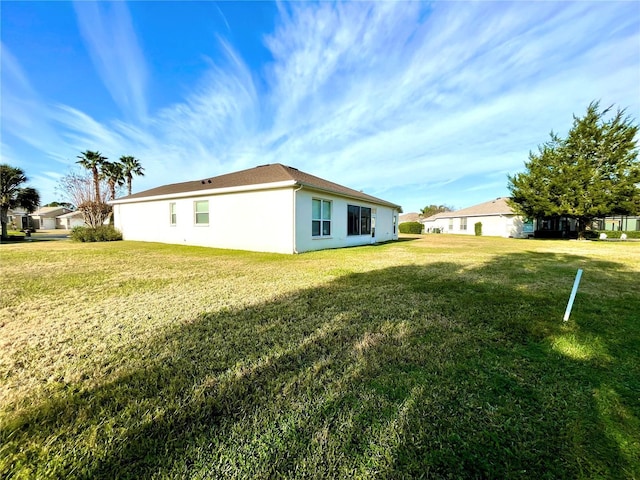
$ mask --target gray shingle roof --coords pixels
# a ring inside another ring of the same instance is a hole
[[[496,199],[452,212],[442,212],[434,215],[424,220],[434,220],[438,218],[453,218],[479,216],[502,215],[514,215],[515,213],[508,203],[509,197],[498,197]]]
[[[274,183],[279,182],[292,181],[296,184],[311,187],[341,195],[360,199],[364,201],[395,207],[400,206],[358,191],[320,178],[291,167],[277,163],[258,166],[253,168],[201,180],[165,185],[117,199],[115,203],[152,197],[236,187]]]
[[[37,211],[33,212],[32,216],[49,217],[56,217],[69,211],[69,209],[65,207],[40,207]]]
[[[67,218],[80,217],[83,215],[81,211],[77,210],[75,210],[62,215],[60,215],[56,218]]]
[[[399,216],[399,223],[412,222],[418,222],[422,220],[423,218],[421,214],[420,213],[412,212],[408,212],[410,213],[403,214]]]
[[[455,212],[447,211],[445,212],[440,212],[433,215],[429,217],[422,219],[423,223],[425,221],[433,221],[439,218],[445,218],[452,217]]]

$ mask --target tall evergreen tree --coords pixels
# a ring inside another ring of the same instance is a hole
[[[639,128],[622,110],[618,110],[611,118],[607,119],[612,107],[600,111],[598,102],[591,102],[584,117],[574,117],[573,125],[565,139],[552,132],[550,140],[538,147],[538,153],[529,152],[529,160],[525,163],[526,171],[508,177],[512,206],[520,213],[529,217],[565,216],[578,219],[579,229],[582,233],[594,218],[612,215],[635,215],[640,213],[640,164],[638,160],[637,135]]]

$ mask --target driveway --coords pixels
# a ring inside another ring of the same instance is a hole
[[[69,239],[70,231],[66,230],[42,230],[31,234],[31,238],[35,240],[64,240]]]

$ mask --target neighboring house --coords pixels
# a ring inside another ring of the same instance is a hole
[[[409,213],[403,214],[399,216],[399,223],[414,222],[419,222],[423,220],[423,216],[419,213],[411,212]]]
[[[114,207],[114,226],[122,232],[124,240],[148,241],[280,253],[297,253],[314,250],[345,247],[398,239],[398,218],[400,206],[280,164],[267,164],[250,169],[202,180],[166,185],[108,202]]]
[[[454,212],[440,212],[428,217],[421,220],[424,226],[424,233],[445,233],[448,223],[448,217]],[[442,217],[446,220],[441,220]]]
[[[60,228],[70,230],[77,226],[86,227],[87,225],[84,220],[83,213],[77,210],[63,214],[57,217]]]
[[[9,209],[7,215],[7,224],[9,229],[23,230],[31,226],[30,223],[31,218],[28,213],[23,207],[18,207],[14,209]]]
[[[574,239],[579,237],[581,226],[576,218],[564,216],[553,216],[536,219],[537,228],[535,234],[536,238],[557,238]],[[640,231],[640,217],[636,216],[626,216],[621,216],[596,218],[587,229],[605,231]]]
[[[46,230],[50,230],[59,228],[63,228],[61,223],[57,217],[72,211],[68,208],[64,207],[42,207],[34,212],[31,216],[33,220],[33,226],[37,229]]]
[[[475,224],[479,222],[482,224],[482,236],[496,236],[522,238],[526,238],[534,235],[534,227],[533,222],[525,222],[521,216],[515,214],[514,210],[508,205],[506,196],[470,207],[452,212],[442,212],[422,220],[425,227],[425,232],[436,232],[475,235]]]
[[[618,216],[614,217],[608,217],[596,220],[592,226],[598,230],[615,231],[640,231],[640,216]]]

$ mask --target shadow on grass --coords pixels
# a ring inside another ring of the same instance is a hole
[[[530,254],[504,255],[483,266],[468,270],[455,263],[397,267],[342,277],[323,287],[303,291],[242,310],[211,312],[156,334],[151,341],[121,350],[129,368],[108,382],[93,388],[82,384],[64,385],[53,399],[6,419],[0,428],[1,454],[6,460],[4,475],[26,472],[37,477],[117,478],[180,477],[238,478],[302,477],[327,478],[349,477],[380,478],[452,477],[519,478],[632,477],[639,474],[637,438],[640,349],[640,330],[633,312],[640,311],[639,295],[628,294],[626,304],[592,294],[579,295],[571,323],[563,325],[561,319],[577,265],[586,269],[585,280],[605,288],[614,274],[633,288],[634,274],[611,262],[597,262],[584,257]]]

